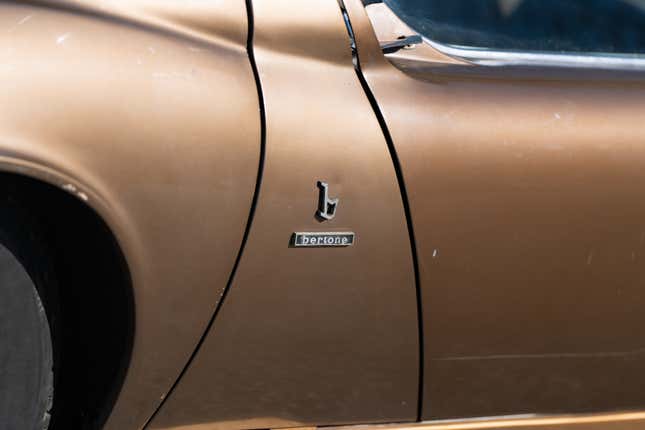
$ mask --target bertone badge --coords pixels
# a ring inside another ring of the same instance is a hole
[[[354,245],[355,235],[353,232],[295,232],[292,237],[291,245],[295,247],[344,247]],[[323,181],[318,181],[317,186],[319,189],[319,196],[318,209],[315,216],[322,222],[332,220],[335,216],[337,212],[339,202],[339,198],[329,198],[329,187],[327,183]]]
[[[293,240],[293,246],[298,247],[342,247],[354,245],[354,238],[355,236],[353,232],[295,232]]]
[[[328,194],[328,184],[322,181],[318,181],[317,185],[319,189],[319,203],[318,210],[315,214],[322,220],[332,220],[335,216],[339,201],[339,198],[330,198]]]

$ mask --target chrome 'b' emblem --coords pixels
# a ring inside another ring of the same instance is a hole
[[[337,209],[339,200],[338,198],[329,198],[328,191],[328,185],[326,182],[318,181],[317,185],[319,189],[319,206],[316,215],[323,220],[330,220],[334,218],[336,214]]]

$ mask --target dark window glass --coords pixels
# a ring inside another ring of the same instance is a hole
[[[429,39],[448,45],[499,50],[626,54],[645,54],[645,0],[384,0],[387,5],[412,28]]]

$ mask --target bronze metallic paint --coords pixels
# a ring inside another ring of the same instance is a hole
[[[350,42],[338,5],[334,0],[314,3],[283,0],[255,0],[255,55],[263,89],[267,119],[266,161],[255,218],[236,276],[202,348],[160,412],[151,423],[150,429],[199,429],[284,427],[293,425],[408,421],[416,419],[418,383],[418,350],[416,300],[410,248],[401,199],[392,163],[380,128],[353,69]],[[347,248],[289,248],[290,235],[297,231],[355,231],[357,243]],[[341,198],[336,215],[332,221],[319,222],[316,218],[319,179],[328,183],[330,195]]]
[[[555,70],[512,70],[475,67],[424,46],[384,58],[360,0],[345,0],[356,36],[364,75],[381,109],[402,164],[416,234],[423,294],[425,344],[423,419],[525,413],[548,413],[642,408],[645,401],[645,284],[642,264],[645,242],[644,112],[645,88],[641,76]],[[131,270],[136,304],[136,330],[132,358],[121,393],[105,427],[113,430],[140,429],[164,398],[198,342],[222,294],[240,246],[251,203],[260,155],[260,120],[256,87],[246,50],[247,20],[244,0],[152,0],[37,0],[0,3],[0,169],[33,177],[66,189],[97,211],[115,233]],[[255,0],[257,61],[266,100],[267,130],[266,166],[255,221],[234,282],[202,347],[150,427],[189,430],[412,421],[417,413],[418,347],[413,267],[402,202],[386,141],[353,69],[348,37],[336,1]],[[645,427],[643,412],[600,415],[480,419],[368,427],[375,430],[455,430],[497,428],[633,429]],[[294,231],[356,231],[356,244],[348,248],[289,249],[289,238]],[[322,224],[314,218],[318,180],[326,180],[340,201],[337,217]],[[385,39],[401,26],[376,28]]]
[[[645,131],[641,119],[645,113],[645,87],[641,76],[599,75],[592,71],[528,70],[467,66],[446,71],[445,61],[384,58],[360,0],[346,0],[356,37],[363,71],[383,114],[400,159],[409,197],[419,254],[425,341],[424,419],[455,418],[530,413],[565,413],[643,408],[645,401],[645,257]]]
[[[132,357],[122,390],[105,428],[119,430],[140,428],[164,397],[193,350],[225,286],[238,250],[249,212],[258,166],[260,131],[256,88],[246,53],[246,11],[244,1],[224,0],[208,5],[206,18],[187,2],[116,1],[2,3],[0,7],[0,104],[0,168],[43,179],[72,193],[90,205],[106,220],[118,239],[131,270],[136,308],[136,328]]]

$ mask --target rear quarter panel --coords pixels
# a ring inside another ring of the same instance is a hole
[[[3,3],[0,9],[0,168],[43,179],[71,192],[97,210],[115,232],[131,269],[136,309],[136,328],[132,357],[121,395],[105,428],[112,429],[141,428],[163,398],[193,350],[225,286],[238,251],[249,212],[258,167],[260,138],[257,91],[246,53],[246,11],[244,1],[220,1],[190,12],[189,2],[76,2]],[[208,12],[207,26],[201,13]]]

